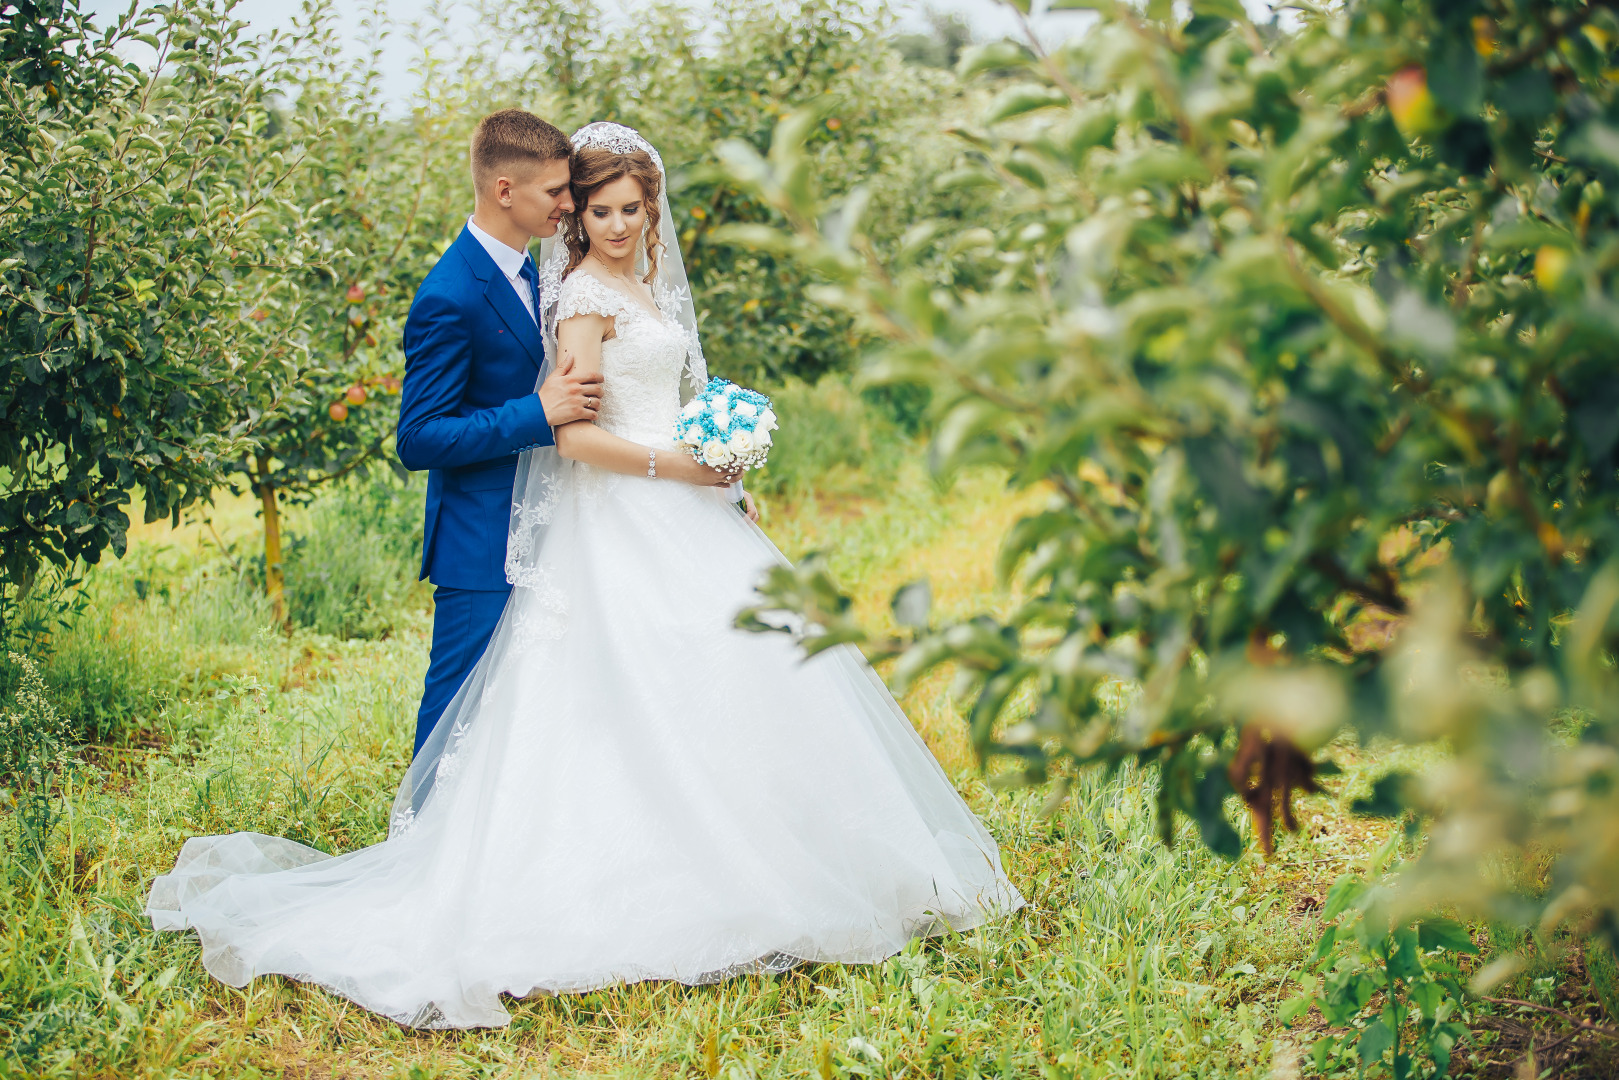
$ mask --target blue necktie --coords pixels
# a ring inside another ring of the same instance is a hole
[[[533,310],[535,321],[538,326],[538,316],[541,309],[540,300],[540,294],[538,286],[538,276],[531,256],[527,256],[520,271],[520,276],[528,283],[533,303]]]

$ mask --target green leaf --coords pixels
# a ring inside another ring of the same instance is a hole
[[[1556,108],[1557,98],[1551,79],[1546,71],[1538,67],[1529,66],[1522,68],[1503,77],[1492,94],[1495,103],[1506,115],[1523,122],[1538,123]]]
[[[1240,0],[1192,0],[1191,9],[1195,15],[1206,16],[1236,22],[1247,22],[1247,12]]]
[[[1322,918],[1327,921],[1332,921],[1358,901],[1367,889],[1366,882],[1362,879],[1348,874],[1339,877],[1329,891],[1323,909]]]
[[[1458,953],[1475,954],[1479,951],[1465,927],[1454,920],[1438,916],[1421,919],[1416,925],[1420,944],[1424,950],[1443,949]]]
[[[932,599],[932,590],[927,578],[904,584],[893,594],[890,606],[895,621],[900,625],[924,630],[928,625]]]
[[[1569,156],[1583,160],[1608,166],[1612,169],[1619,170],[1619,129],[1597,120],[1590,120],[1563,141]]]
[[[1024,47],[1008,39],[1003,39],[969,47],[962,52],[957,69],[959,76],[966,78],[992,71],[1000,71],[1020,69],[1032,66],[1035,57]]]
[[[1384,775],[1374,782],[1370,796],[1351,801],[1351,813],[1371,817],[1392,818],[1401,816],[1407,808],[1403,793],[1412,778],[1407,773],[1396,771]]]
[[[985,187],[996,188],[1001,186],[1002,180],[982,167],[967,166],[940,174],[932,183],[933,190],[941,192],[968,189],[976,187]]]
[[[1306,993],[1298,995],[1283,1002],[1278,1010],[1277,1019],[1284,1027],[1290,1027],[1298,1017],[1308,1011],[1313,1003],[1314,995]]]
[[[1231,861],[1240,857],[1243,849],[1241,837],[1224,816],[1224,803],[1227,797],[1235,794],[1224,767],[1217,765],[1206,769],[1198,782],[1194,814],[1202,841],[1212,852]]]
[[[1031,187],[1043,190],[1047,185],[1047,179],[1038,162],[1032,156],[1020,153],[1015,153],[1002,162],[1002,167]]]
[[[1396,978],[1409,980],[1417,978],[1423,974],[1416,931],[1409,928],[1399,928],[1391,934],[1393,947],[1388,956],[1387,967],[1389,974]]]
[[[1548,244],[1566,246],[1573,245],[1573,238],[1567,230],[1560,229],[1540,219],[1519,218],[1511,223],[1492,229],[1485,242],[1485,249],[1492,253],[1502,253],[1518,251],[1531,251]]]
[[[1432,979],[1417,979],[1407,987],[1407,991],[1411,1000],[1417,1007],[1423,1016],[1431,1021],[1437,1014],[1438,1009],[1444,998],[1444,988]]]
[[[1435,99],[1444,107],[1460,117],[1476,115],[1483,105],[1483,72],[1478,53],[1469,34],[1444,33],[1436,36],[1429,60],[1427,84]]]
[[[1332,957],[1338,939],[1339,929],[1337,923],[1328,923],[1317,943],[1306,965],[1307,968],[1317,968]]]
[[[1328,1061],[1338,1045],[1338,1037],[1330,1035],[1325,1035],[1315,1041],[1311,1050],[1311,1056],[1318,1073],[1325,1073]]]
[[[1394,1044],[1394,1034],[1385,1021],[1379,1019],[1368,1026],[1357,1044],[1356,1051],[1362,1070],[1370,1065],[1381,1062]]]
[[[983,115],[983,123],[990,125],[1040,109],[1066,105],[1070,103],[1067,95],[1052,87],[1035,84],[1021,84],[1008,88],[997,95]]]
[[[1452,1053],[1457,1037],[1443,1025],[1428,1036],[1427,1045],[1435,1066],[1434,1076],[1441,1078],[1447,1075]]]
[[[1150,185],[1172,185],[1200,182],[1208,178],[1207,167],[1200,157],[1188,150],[1176,148],[1162,148],[1144,151],[1124,160],[1109,177],[1112,186],[1121,190]]]

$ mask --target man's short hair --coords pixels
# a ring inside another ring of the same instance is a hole
[[[572,146],[560,130],[531,113],[518,109],[506,109],[485,116],[478,124],[471,138],[470,151],[471,174],[475,190],[481,191],[501,172],[510,173],[514,166],[538,166],[550,161],[570,158]]]

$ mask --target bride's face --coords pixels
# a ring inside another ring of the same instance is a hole
[[[633,258],[647,218],[645,193],[639,180],[627,175],[603,185],[590,195],[582,214],[583,225],[591,250],[612,260]]]

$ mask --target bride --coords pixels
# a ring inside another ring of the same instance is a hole
[[[234,987],[271,972],[317,984],[411,1027],[460,1028],[507,1024],[501,994],[576,992],[648,978],[702,984],[743,972],[778,972],[804,962],[874,963],[900,950],[911,937],[968,928],[1023,904],[1002,870],[997,845],[963,802],[878,678],[848,646],[802,662],[785,637],[738,632],[731,622],[778,551],[717,489],[670,480],[681,460],[672,439],[684,375],[697,388],[707,376],[656,152],[632,129],[597,122],[572,136],[574,212],[541,269],[547,351],[605,375],[599,417],[558,428],[555,448],[527,451],[518,473],[506,573],[516,586],[492,642],[406,773],[386,841],[336,858],[288,840],[250,833],[188,839],[173,872],[155,880],[146,909],[158,930],[197,930],[207,971]]]

